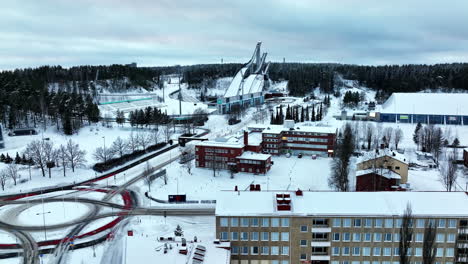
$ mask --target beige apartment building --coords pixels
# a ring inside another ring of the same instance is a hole
[[[461,192],[303,192],[285,192],[251,191],[237,192],[225,191],[218,194],[216,209],[216,237],[222,241],[231,241],[231,264],[297,264],[304,263],[327,264],[399,264],[398,248],[401,219],[407,204],[411,205],[415,220],[411,256],[411,264],[422,264],[422,251],[425,227],[430,221],[437,227],[436,244],[436,264],[449,264],[468,263],[468,194]]]

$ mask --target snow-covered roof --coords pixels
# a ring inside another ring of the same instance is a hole
[[[393,171],[388,169],[384,169],[380,170],[379,169],[375,170],[371,169],[366,169],[368,170],[360,170],[356,171],[356,177],[362,176],[365,175],[372,173],[375,173],[384,177],[388,179],[401,179],[401,176]]]
[[[264,78],[263,74],[250,74],[247,78],[243,79],[243,75],[247,68],[245,67],[238,72],[232,81],[224,96],[225,97],[232,97],[240,95],[244,95],[262,92],[264,82]]]
[[[260,160],[263,161],[270,159],[268,158],[271,158],[271,155],[267,154],[264,154],[252,152],[247,151],[242,154],[243,155],[236,157],[239,159]]]
[[[382,106],[381,113],[417,114],[448,115],[468,115],[468,93],[393,93],[389,98]]]
[[[218,147],[237,148],[243,148],[244,146],[242,143],[238,142],[229,142],[211,141],[202,141],[195,143],[195,146],[203,146]]]
[[[405,155],[401,154],[396,151],[394,151],[387,149],[380,149],[378,153],[375,151],[365,152],[363,156],[362,156],[357,159],[357,163],[359,163],[379,158],[386,156],[390,158],[394,159],[406,164],[409,164],[408,160]]]
[[[257,131],[262,130],[262,133],[267,133],[278,134],[284,131],[306,132],[321,133],[333,134],[336,133],[336,128],[331,127],[319,126],[315,126],[299,124],[295,124],[292,130],[282,125],[271,125],[255,124],[257,125],[252,125],[247,128],[251,130]]]
[[[288,216],[305,216],[312,215],[335,216],[389,216],[402,215],[409,203],[412,208],[413,215],[419,217],[425,216],[432,217],[468,217],[468,195],[463,192],[312,192],[304,191],[302,196],[298,196],[293,192],[291,192],[291,211],[277,211],[275,204],[276,202],[276,192],[260,191],[251,192],[247,191],[236,192],[230,191],[222,191],[217,194],[216,213],[217,216]]]

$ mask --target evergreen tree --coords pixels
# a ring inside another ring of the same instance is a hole
[[[305,120],[304,108],[302,106],[301,109],[301,120],[300,118],[301,122],[302,122],[306,121]]]
[[[22,162],[22,160],[18,153],[19,152],[16,152],[15,163],[17,164],[21,164]]]
[[[65,135],[71,135],[73,134],[73,130],[70,113],[69,111],[65,111],[64,115],[62,118],[62,123],[63,131]]]
[[[413,140],[416,145],[419,146],[420,140],[419,135],[420,129],[421,131],[422,126],[420,122],[418,122],[416,126],[415,130],[413,134]]]
[[[124,113],[123,111],[117,110],[116,115],[116,123],[120,125],[121,125],[125,122],[125,118]]]
[[[286,115],[285,119],[290,120],[288,119],[292,119],[291,110],[289,105],[288,104],[286,111]]]
[[[453,147],[458,147],[460,144],[460,142],[458,138],[455,138],[452,144]]]
[[[312,108],[311,121],[315,122],[316,121],[315,110],[315,105],[312,105]]]
[[[273,112],[271,112],[270,123],[271,124],[275,124],[276,123],[275,118],[273,114]]]

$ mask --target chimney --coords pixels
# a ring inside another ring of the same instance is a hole
[[[244,145],[247,146],[248,144],[248,136],[249,132],[248,131],[244,131]]]

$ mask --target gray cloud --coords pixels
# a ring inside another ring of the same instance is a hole
[[[263,41],[263,46],[272,61],[281,61],[283,57],[288,61],[317,62],[332,62],[368,64],[434,63],[468,61],[468,2],[463,0],[431,1],[414,0],[410,1],[396,0],[389,1],[359,0],[273,0],[239,1],[209,0],[200,1],[190,0],[24,0],[20,1],[6,1],[0,11],[0,69],[10,69],[18,67],[32,67],[47,64],[60,64],[66,66],[89,64],[103,64],[137,62],[141,65],[163,65],[209,63],[217,63],[222,58],[227,62],[245,62],[250,56],[256,41]]]

